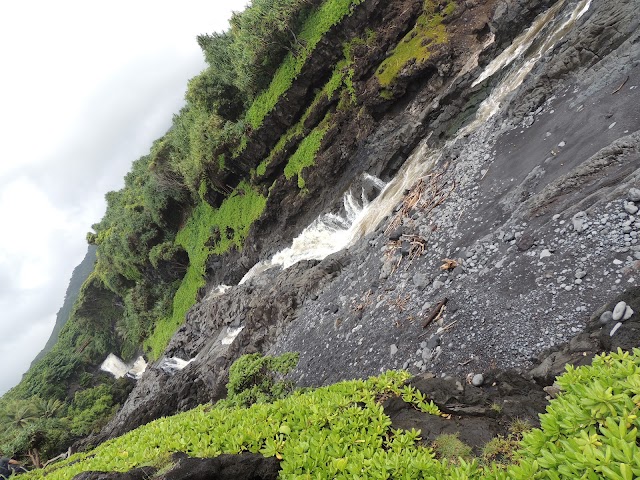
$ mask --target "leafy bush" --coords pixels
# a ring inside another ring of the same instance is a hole
[[[640,349],[634,349],[633,353],[620,351],[596,357],[591,366],[576,368],[568,366],[566,373],[556,380],[563,393],[551,402],[545,414],[541,415],[541,428],[525,434],[518,454],[520,459],[519,465],[509,468],[509,477],[519,479],[541,478],[566,479],[582,478],[593,479],[605,478],[625,480],[640,477],[640,452],[638,430],[640,423],[638,412],[640,408]]]
[[[620,352],[596,357],[592,366],[571,368],[557,381],[564,392],[552,402],[542,417],[542,427],[525,433],[522,441],[508,444],[500,438],[486,445],[484,464],[465,457],[469,451],[450,438],[439,438],[435,446],[440,456],[455,456],[456,463],[436,458],[432,449],[420,443],[419,431],[393,429],[379,402],[381,398],[398,395],[418,403],[422,394],[403,384],[409,376],[406,372],[391,372],[365,381],[354,380],[312,390],[298,391],[283,399],[270,403],[257,403],[248,408],[230,407],[223,402],[215,406],[206,405],[172,417],[157,420],[102,445],[91,452],[80,454],[42,471],[29,473],[27,478],[69,479],[80,472],[89,470],[124,471],[145,464],[162,464],[171,452],[182,451],[194,456],[216,456],[222,453],[257,452],[282,459],[282,478],[402,479],[576,479],[633,479],[640,475],[638,435],[640,400],[640,348],[631,354]],[[528,428],[522,423],[512,425],[512,435],[519,436]],[[518,463],[505,466],[488,463],[495,458],[508,462],[515,457]],[[506,447],[519,448],[515,456]],[[240,371],[249,373],[249,362]]]
[[[355,380],[304,392],[296,392],[284,399],[269,403],[255,404],[248,408],[229,408],[225,406],[202,406],[170,418],[159,419],[100,446],[93,451],[74,456],[41,472],[31,472],[27,477],[63,480],[87,470],[124,471],[143,464],[158,464],[165,461],[168,452],[183,451],[193,456],[216,456],[222,453],[257,452],[281,459],[283,478],[398,478],[450,478],[449,467],[435,459],[430,449],[419,444],[419,431],[394,430],[377,399],[391,395],[399,395],[403,383],[408,377],[407,372],[389,372],[365,381]],[[477,473],[478,466],[472,463],[464,463],[457,469],[460,475]]]
[[[231,406],[242,406],[247,407],[255,403],[271,402],[285,397],[293,391],[293,383],[282,378],[287,374],[297,365],[299,358],[299,353],[286,353],[276,357],[270,356],[264,356],[259,353],[242,356],[234,362],[230,369],[229,376],[229,381],[227,385],[228,395],[226,403]]]

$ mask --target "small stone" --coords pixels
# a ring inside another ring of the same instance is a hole
[[[441,339],[440,335],[433,335],[427,342],[427,346],[426,344],[427,349],[434,349],[438,346],[441,345]]]
[[[566,142],[565,141],[561,141],[558,145],[559,148],[564,148],[566,146]]]
[[[610,129],[614,128],[617,123],[618,122],[614,122],[610,124],[608,128],[609,129]]]
[[[432,351],[427,349],[426,349],[421,352],[421,355],[423,362],[427,362],[431,360],[432,356]]]
[[[394,344],[393,343],[390,347],[390,353],[392,357],[398,352],[398,349],[396,345]]]
[[[603,325],[604,325],[613,320],[613,316],[612,312],[608,311],[606,311],[600,316],[599,321],[599,323]]]
[[[484,378],[482,374],[476,374],[472,377],[471,384],[477,387],[481,386],[484,382]]]
[[[403,228],[400,226],[392,232],[389,236],[389,240],[394,241],[395,241],[399,240],[403,233]]]
[[[559,214],[555,214],[554,216],[553,214],[552,220],[556,221],[557,220],[562,216]]]
[[[611,336],[609,337],[613,337],[613,336],[622,325],[621,321],[620,323],[619,321],[611,330],[609,335]]]
[[[424,274],[418,273],[416,274],[415,274],[413,278],[413,282],[416,287],[420,289],[424,289],[427,286],[428,282],[427,276]]]
[[[438,280],[435,280],[432,285],[434,289],[438,289],[442,287],[444,284],[444,283]]]
[[[623,318],[624,315],[626,311],[627,305],[624,301],[620,301],[615,307],[613,311],[612,318],[614,321],[618,321]]]
[[[578,279],[583,279],[587,274],[588,273],[584,270],[577,270],[575,273],[575,278]]]
[[[622,319],[624,321],[628,320],[634,313],[633,309],[629,306],[627,305],[623,316]]]
[[[582,211],[577,213],[572,217],[572,219],[573,227],[575,231],[579,233],[583,232],[586,228],[586,220],[587,216],[586,212]]]
[[[627,199],[633,202],[640,202],[640,189],[636,188],[631,188],[629,191]]]
[[[547,249],[543,249],[540,253],[540,259],[542,259],[550,257],[553,254]]]
[[[614,265],[618,266],[623,264],[623,262],[622,261],[618,259],[614,259],[613,262]]]
[[[516,245],[519,251],[526,251],[530,249],[535,244],[535,240],[530,233],[523,233],[516,241]]]
[[[638,208],[633,202],[625,202],[624,206],[624,210],[631,215],[633,215],[637,213],[639,209]]]
[[[509,242],[515,239],[515,232],[511,231],[504,235],[503,240],[505,242]]]

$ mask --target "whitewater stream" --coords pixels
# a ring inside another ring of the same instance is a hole
[[[302,260],[320,260],[353,244],[359,239],[375,230],[383,219],[387,217],[402,200],[406,191],[429,172],[442,155],[442,149],[431,150],[428,146],[426,137],[405,162],[394,178],[386,184],[366,173],[362,183],[371,183],[381,191],[373,201],[368,202],[363,194],[360,201],[350,191],[344,195],[344,215],[326,214],[318,218],[293,240],[291,246],[277,253],[271,259],[257,263],[238,284],[243,284],[262,272],[275,267],[286,268]],[[472,122],[461,129],[455,137],[446,144],[450,146],[460,138],[471,134],[498,112],[504,99],[520,85],[538,61],[555,46],[588,10],[592,0],[579,0],[573,9],[565,14],[561,13],[567,2],[563,0],[538,16],[530,27],[513,41],[511,45],[490,63],[472,85],[475,86],[511,65],[510,70],[479,107]],[[473,58],[476,64],[472,66],[466,66],[465,70],[476,67],[479,51]]]

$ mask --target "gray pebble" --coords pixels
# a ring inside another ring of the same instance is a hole
[[[390,352],[391,356],[394,356],[398,351],[397,345],[393,344],[390,347]]]
[[[577,213],[576,213],[572,218],[573,227],[575,231],[579,233],[583,232],[586,228],[587,215],[585,211],[581,211]]]
[[[515,232],[511,231],[507,233],[506,233],[502,240],[505,242],[509,242],[515,239]]]
[[[478,374],[474,375],[471,382],[472,384],[473,385],[477,387],[481,386],[484,382],[484,378],[482,374]]]
[[[638,212],[638,207],[632,202],[625,202],[624,207],[625,211],[630,214],[633,215]]]
[[[613,311],[612,318],[614,321],[618,321],[622,319],[626,311],[627,305],[624,301],[620,301],[615,307]]]
[[[423,289],[427,286],[428,282],[426,274],[418,273],[414,275],[413,280],[414,285],[418,288]]]
[[[628,200],[632,201],[633,202],[640,202],[640,189],[636,188],[631,188],[629,191],[628,196]]]
[[[613,320],[613,316],[612,312],[608,311],[606,311],[600,316],[599,321],[599,323],[603,325]]]

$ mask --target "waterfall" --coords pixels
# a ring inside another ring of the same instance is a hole
[[[243,278],[239,284],[243,284],[255,276],[269,269],[276,267],[287,268],[300,261],[307,260],[320,260],[331,254],[348,247],[356,236],[357,228],[369,210],[370,203],[365,192],[365,187],[370,187],[383,193],[387,186],[383,181],[366,173],[363,177],[363,188],[359,199],[350,191],[343,196],[343,214],[328,213],[321,216],[313,222],[297,237],[293,241],[290,247],[284,249],[277,253],[269,260],[257,263]]]
[[[146,370],[147,364],[142,356],[138,357],[133,364],[129,365],[113,353],[110,353],[100,366],[101,370],[111,374],[117,379],[127,376],[136,380],[140,379],[142,375]]]

